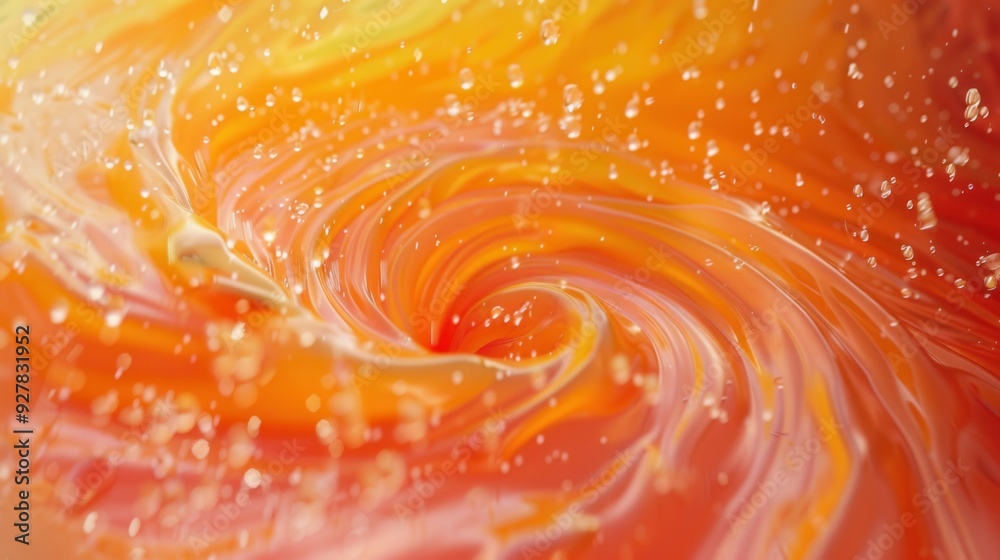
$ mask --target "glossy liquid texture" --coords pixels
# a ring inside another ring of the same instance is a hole
[[[998,306],[998,167],[992,114],[998,90],[998,16],[988,1],[930,1],[897,15],[891,2],[616,1],[278,2],[117,2],[78,0],[39,20],[36,5],[3,3],[4,32],[34,36],[12,43],[0,90],[0,285],[4,356],[14,347],[13,324],[31,324],[35,340],[34,556],[57,558],[851,558],[887,541],[882,558],[990,558],[1000,544]],[[14,460],[6,445],[0,469],[6,486]]]

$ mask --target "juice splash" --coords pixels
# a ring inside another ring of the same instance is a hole
[[[31,546],[5,536],[1,550],[15,558],[990,558],[1000,544],[998,306],[994,291],[1000,271],[998,169],[991,111],[998,94],[998,16],[989,2],[548,1],[226,2],[4,2],[0,18],[9,49],[0,90],[0,282],[3,356],[11,365],[20,324],[31,328]],[[13,437],[0,456],[5,511],[15,499]],[[15,371],[4,365],[4,387],[14,385]],[[22,428],[5,404],[3,422]]]

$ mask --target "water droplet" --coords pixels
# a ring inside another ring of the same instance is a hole
[[[971,88],[967,91],[966,98],[966,104],[969,105],[977,104],[978,105],[981,101],[981,96],[977,88]]]
[[[141,524],[139,517],[134,517],[131,521],[129,525],[128,532],[129,536],[134,538],[137,534],[140,528]]]
[[[516,89],[522,86],[524,82],[524,73],[520,66],[516,64],[511,64],[507,70],[507,76],[511,87]]]
[[[418,216],[420,219],[424,219],[429,218],[432,212],[432,208],[430,200],[425,197],[421,197],[417,203],[418,209]]]
[[[970,122],[974,121],[979,117],[981,96],[977,88],[970,88],[966,94],[966,102],[965,119]]]
[[[695,140],[700,137],[701,121],[694,121],[689,124],[688,135],[689,140]]]
[[[566,132],[568,137],[574,139],[579,138],[582,132],[582,125],[578,119],[565,119],[561,121],[561,126]]]
[[[638,115],[639,111],[640,101],[638,95],[634,95],[628,102],[625,109],[625,116],[630,119],[634,118]]]
[[[924,230],[932,228],[937,225],[937,218],[932,206],[930,195],[925,192],[920,192],[917,197],[917,202],[918,220],[920,229]]]
[[[464,68],[459,71],[460,87],[464,90],[469,90],[473,87],[475,80],[475,76],[472,70],[468,68]]]
[[[541,37],[545,45],[553,45],[557,43],[560,31],[557,23],[551,19],[547,19],[542,22],[540,32]]]
[[[569,112],[575,112],[581,108],[584,100],[584,95],[580,88],[575,84],[569,84],[565,86],[563,94],[564,108]]]
[[[250,488],[256,488],[260,486],[262,479],[261,473],[255,468],[249,468],[245,473],[243,479],[245,484]]]
[[[98,516],[98,512],[89,512],[84,521],[83,527],[84,533],[89,534],[95,529]]]
[[[222,73],[222,67],[223,65],[221,56],[216,52],[211,52],[208,56],[207,66],[208,64],[209,73],[213,76],[220,76]]]
[[[641,148],[641,141],[637,133],[633,132],[627,137],[627,146],[629,151],[636,151]]]
[[[192,446],[191,451],[195,458],[200,460],[206,458],[210,450],[210,445],[208,441],[204,439],[198,439]]]
[[[106,312],[104,318],[106,326],[110,328],[115,328],[120,326],[125,316],[125,310],[115,310],[113,309]]]
[[[610,364],[611,368],[612,378],[616,384],[623,385],[627,383],[631,377],[630,367],[628,358],[623,354],[616,354],[612,359]]]
[[[60,300],[55,303],[50,311],[50,318],[54,324],[61,324],[67,319],[69,311],[69,304],[64,300]]]
[[[458,96],[453,94],[448,94],[445,98],[445,105],[446,111],[448,115],[453,117],[458,115],[461,111],[461,105]]]
[[[1000,270],[1000,253],[993,253],[993,254],[983,257],[979,259],[979,265],[987,270],[992,271],[996,271]]]

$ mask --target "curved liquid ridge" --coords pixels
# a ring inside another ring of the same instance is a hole
[[[550,1],[122,3],[84,0],[42,8],[5,4],[0,10],[11,48],[0,97],[1,275],[6,325],[0,347],[14,348],[13,325],[29,324],[33,333],[33,544],[37,558],[990,558],[1000,543],[998,305],[993,292],[1000,274],[997,167],[990,108],[998,88],[996,11],[985,1],[843,3]],[[11,480],[17,461],[5,450],[0,469]]]

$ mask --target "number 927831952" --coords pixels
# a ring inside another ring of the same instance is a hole
[[[15,328],[15,403],[15,418],[19,424],[27,424],[30,411],[30,354],[29,343],[30,327],[21,325]]]

